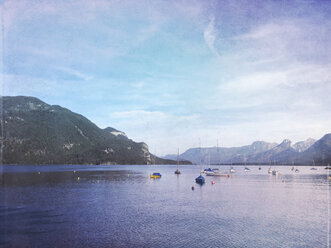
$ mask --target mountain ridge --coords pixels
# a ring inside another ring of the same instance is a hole
[[[289,139],[284,139],[280,144],[274,143],[270,143],[263,141],[255,141],[249,145],[237,147],[220,147],[190,148],[178,156],[182,159],[186,159],[196,164],[202,163],[209,164],[268,164],[272,163],[285,164],[290,164],[294,163],[299,164],[324,164],[331,163],[331,134],[327,134],[317,141],[315,139],[309,138],[303,141],[300,141],[293,144]],[[165,158],[174,158],[174,155],[166,155]]]
[[[73,112],[58,105],[50,105],[35,97],[19,96],[4,96],[1,101],[2,105],[3,113],[1,125],[1,139],[3,142],[3,151],[1,155],[3,164],[153,164],[157,160],[159,164],[165,162],[174,164],[177,161],[164,160],[155,156],[149,152],[148,145],[142,142],[135,142],[127,137],[125,133],[113,128],[109,127],[105,129],[100,128],[82,115]]]

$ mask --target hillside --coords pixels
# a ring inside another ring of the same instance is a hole
[[[18,96],[16,97],[3,97],[3,114],[4,120],[3,135],[3,149],[2,160],[3,164],[143,164],[159,162],[175,163],[175,161],[166,161],[154,156],[149,152],[148,147],[145,143],[138,143],[131,140],[122,132],[110,127],[105,129],[101,129],[93,123],[83,116],[56,105],[49,105],[38,99],[33,97]]]

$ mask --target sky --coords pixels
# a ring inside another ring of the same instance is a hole
[[[61,0],[53,1],[33,0],[1,1],[1,94],[7,96],[21,95],[37,97],[49,104],[56,104],[83,115],[102,128],[110,126],[125,132],[133,140],[147,143],[151,152],[161,156],[176,153],[178,147],[181,153],[191,147],[204,147],[220,145],[226,147],[246,145],[258,140],[281,142],[286,137],[294,142],[311,138],[319,139],[331,130],[331,1],[257,1],[155,0],[123,1]]]

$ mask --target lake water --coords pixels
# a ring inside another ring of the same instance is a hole
[[[329,237],[328,230],[331,182],[327,175],[328,171],[321,167],[314,171],[307,167],[299,167],[300,173],[291,172],[291,167],[276,167],[282,174],[275,176],[267,174],[268,167],[249,166],[251,172],[244,172],[244,166],[235,166],[236,172],[229,178],[206,177],[206,183],[202,186],[195,184],[194,180],[199,174],[200,166],[181,166],[182,175],[174,175],[175,165],[132,166],[82,166],[63,165],[59,166],[0,166],[0,247],[262,247],[328,247]],[[153,180],[148,177],[153,172],[161,172],[162,178]],[[225,171],[229,166],[221,166]]]

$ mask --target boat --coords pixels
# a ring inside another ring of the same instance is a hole
[[[272,170],[272,175],[278,175],[280,173],[278,171],[274,170]]]
[[[259,170],[261,170],[261,166],[260,165]]]
[[[202,172],[201,170],[202,173],[213,172],[213,169],[209,168],[206,169],[205,168]]]
[[[228,174],[219,172],[220,171],[213,171],[211,172],[206,172],[206,176],[216,176],[223,177],[227,177]]]
[[[292,166],[291,171],[294,171],[295,170],[294,166]]]
[[[179,150],[178,148],[177,159],[177,168],[175,172],[174,173],[178,175],[182,173],[179,171]]]
[[[201,185],[205,183],[205,179],[201,174],[201,149],[200,138],[199,140],[199,145],[200,149],[199,147],[200,162],[200,175],[195,179],[196,183]],[[212,171],[211,168],[208,168],[209,171]]]
[[[231,172],[229,173],[235,173],[235,170],[232,166],[229,171]]]
[[[299,169],[295,169],[295,172],[298,173],[300,172]]]
[[[268,173],[268,174],[272,174],[273,169],[270,167],[269,166]]]
[[[151,176],[150,174],[150,178],[153,179],[161,178],[161,174],[157,172],[154,172]]]
[[[201,175],[199,176],[195,179],[195,180],[197,184],[201,184],[201,185],[205,183],[205,178]]]
[[[315,162],[313,158],[313,167],[309,170],[317,170],[317,168],[315,168]]]
[[[245,167],[244,171],[247,172],[251,170],[247,167]]]

